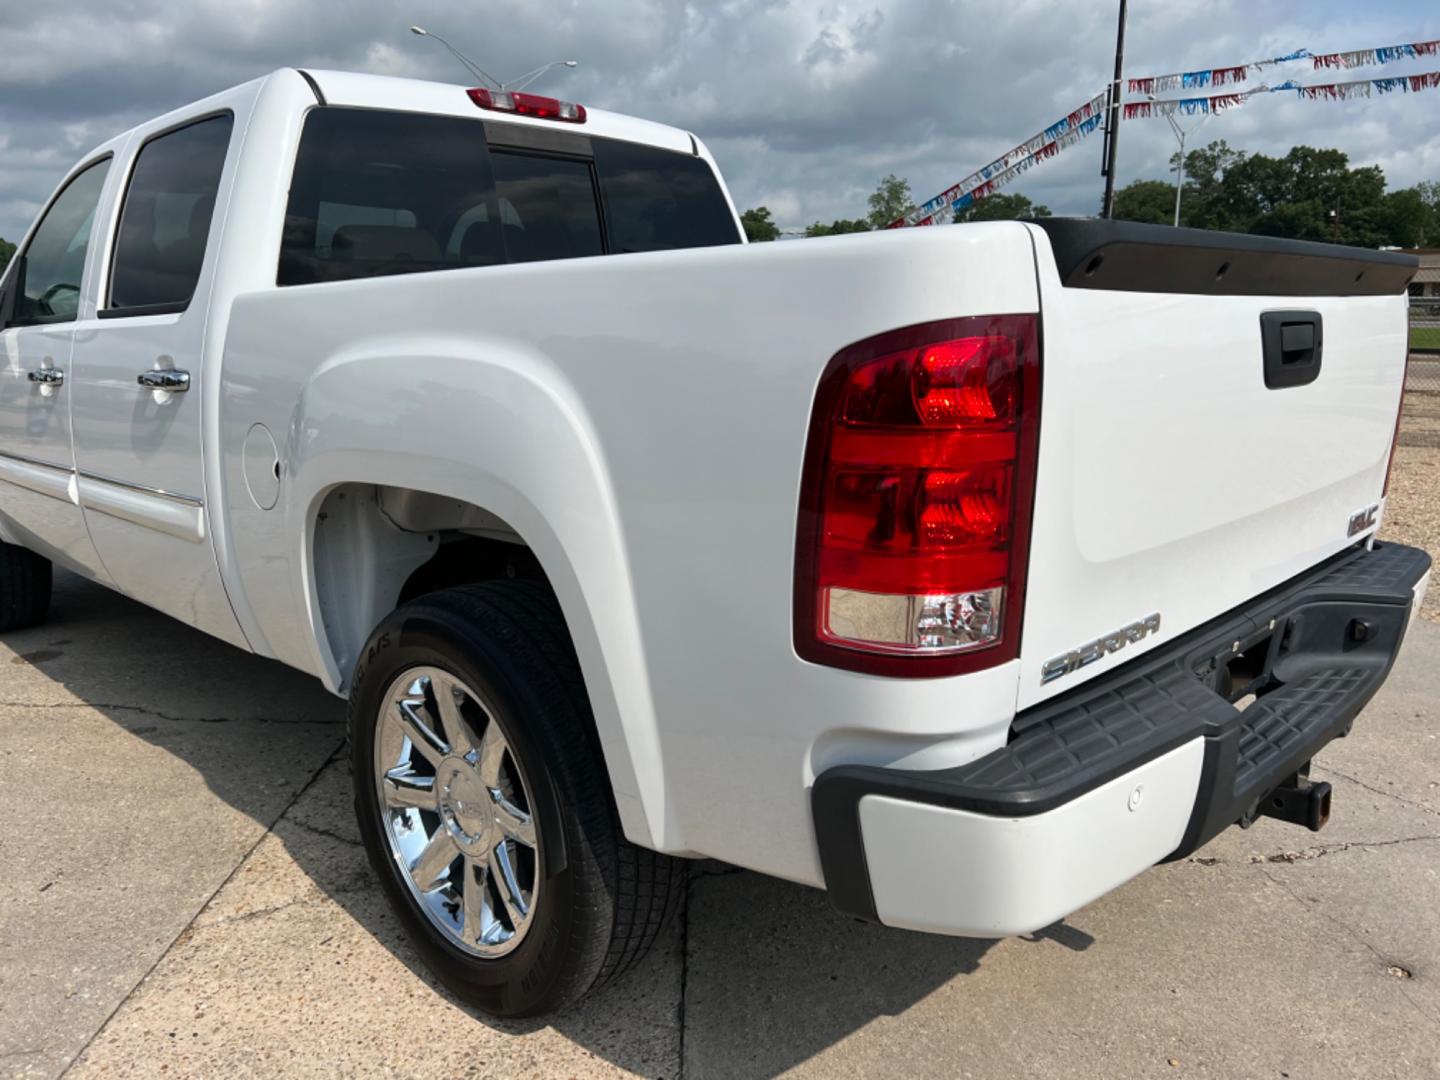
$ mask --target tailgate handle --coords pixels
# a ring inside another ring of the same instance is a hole
[[[1314,381],[1320,373],[1323,341],[1323,326],[1320,313],[1312,311],[1273,311],[1261,313],[1261,327],[1265,384],[1270,390],[1306,385]]]

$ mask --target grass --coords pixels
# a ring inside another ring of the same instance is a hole
[[[1433,328],[1412,327],[1410,331],[1410,349],[1440,351],[1440,328]]]

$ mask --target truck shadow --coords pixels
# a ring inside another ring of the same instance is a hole
[[[881,928],[839,916],[820,892],[714,863],[695,864],[686,909],[678,924],[639,968],[590,1000],[546,1022],[498,1023],[463,1007],[429,977],[392,918],[358,841],[350,804],[348,765],[343,755],[345,706],[311,678],[272,661],[255,658],[96,585],[58,573],[53,616],[44,626],[8,636],[7,706],[47,708],[42,722],[75,725],[88,706],[126,734],[162,749],[193,769],[218,799],[271,831],[305,877],[264,885],[266,911],[246,911],[244,902],[226,893],[247,886],[232,881],[200,923],[224,928],[225,911],[239,903],[241,915],[274,913],[272,919],[316,918],[297,913],[301,903],[323,905],[326,897],[390,954],[366,951],[364,940],[333,970],[339,988],[306,990],[313,1004],[329,994],[342,1004],[308,1033],[303,1015],[286,1027],[295,1053],[324,1054],[337,1048],[312,1044],[342,1038],[349,989],[375,982],[382,966],[389,975],[406,973],[395,961],[449,1004],[437,1034],[484,1057],[487,1038],[543,1032],[547,1026],[598,1058],[642,1075],[670,1075],[675,1044],[696,1074],[768,1078],[805,1061],[878,1018],[900,1014],[959,975],[975,971],[994,942],[947,939]],[[319,948],[283,924],[264,931],[285,943],[271,951],[272,962],[298,965],[295,949]],[[1062,924],[1036,937],[1083,951],[1092,939]],[[139,844],[146,866],[192,856],[179,846]],[[269,979],[262,967],[234,992],[260,994],[286,979]],[[97,911],[124,900],[102,881],[92,887]],[[131,840],[135,822],[118,819],[103,826]],[[470,1037],[452,1026],[463,1010],[477,1026]],[[283,1011],[293,1006],[280,990],[272,1002],[254,1004]],[[203,948],[199,933],[183,935],[186,949]],[[199,905],[207,898],[177,895],[176,904]]]

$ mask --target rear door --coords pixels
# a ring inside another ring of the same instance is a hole
[[[27,241],[13,258],[4,283],[6,319],[0,330],[0,354],[5,358],[0,383],[0,510],[16,539],[38,552],[104,579],[76,500],[69,405],[73,389],[71,358],[76,322],[84,303],[94,304],[82,288],[85,269],[112,164],[109,154],[83,164],[64,182]]]
[[[1414,269],[1403,259],[1363,250],[1105,222],[1072,222],[1036,229],[1044,341],[1042,425],[1022,648],[1021,707],[1046,698],[1237,606],[1375,532],[1406,363],[1406,284]],[[1091,650],[1085,669],[1046,679],[1046,664],[1105,638],[1127,638],[1118,650]]]
[[[129,164],[97,317],[78,326],[73,361],[72,410],[79,495],[91,536],[116,585],[137,599],[233,643],[245,644],[222,584],[212,547],[205,499],[202,438],[203,360],[214,247],[233,169],[227,167],[236,128],[233,112],[223,109],[138,136]]]

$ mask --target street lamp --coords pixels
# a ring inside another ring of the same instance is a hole
[[[1179,147],[1176,192],[1173,223],[1176,228],[1180,225],[1181,199],[1183,188],[1185,164],[1185,148],[1187,133],[1175,118],[1173,113],[1166,113],[1165,117],[1177,139]],[[1209,117],[1208,115],[1196,125],[1196,131]],[[1149,101],[1154,102],[1159,100],[1152,94],[1147,96]]]

